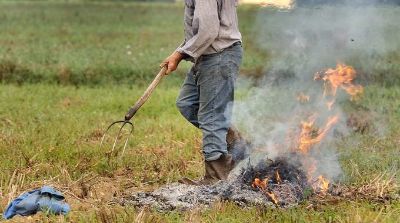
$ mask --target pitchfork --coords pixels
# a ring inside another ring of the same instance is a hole
[[[133,133],[134,127],[133,123],[130,121],[136,113],[141,107],[148,99],[163,77],[165,76],[167,68],[163,67],[159,72],[152,82],[148,87],[143,94],[129,110],[126,114],[123,120],[116,121],[110,124],[102,137],[100,145],[100,149],[102,147],[104,140],[109,131],[113,126],[118,124],[122,124],[120,128],[119,129],[117,136],[115,137],[111,151],[108,153],[113,154],[113,153],[121,135],[122,131],[126,126],[128,129],[129,134],[126,139],[123,147],[121,157],[123,156],[127,145],[128,144],[129,136]]]

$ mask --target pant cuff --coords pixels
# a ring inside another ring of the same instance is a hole
[[[213,152],[213,153],[205,155],[205,160],[208,161],[214,161],[219,159],[224,153],[220,152]]]

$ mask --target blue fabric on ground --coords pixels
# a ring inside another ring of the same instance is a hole
[[[49,186],[43,186],[42,188],[23,193],[9,204],[5,210],[3,214],[3,218],[8,219],[13,217],[18,214],[22,216],[26,216],[35,214],[40,211],[48,212],[54,214],[61,214],[65,215],[70,211],[70,207],[67,203],[63,201],[64,197],[62,193]]]

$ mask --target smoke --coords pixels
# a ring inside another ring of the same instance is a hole
[[[318,70],[333,66],[339,61],[348,62],[366,75],[375,75],[369,72],[380,66],[390,66],[392,61],[387,61],[389,54],[397,52],[400,48],[398,37],[400,33],[400,24],[398,23],[397,8],[367,6],[363,7],[321,6],[317,8],[298,8],[288,12],[264,10],[259,12],[256,23],[256,33],[258,46],[271,54],[271,60],[268,65],[269,75],[274,72],[285,70],[292,73],[301,78],[305,77]]]
[[[340,106],[341,102],[351,99],[345,92],[339,92],[334,108],[330,111],[326,106],[326,101],[323,97],[323,83],[313,80],[315,73],[330,68],[335,68],[337,63],[341,62],[355,67],[359,74],[359,78],[363,83],[373,77],[372,71],[389,67],[388,55],[400,49],[400,43],[397,38],[400,33],[400,26],[396,19],[395,10],[387,7],[369,6],[358,7],[341,5],[343,6],[319,6],[315,8],[295,8],[290,11],[280,11],[268,9],[261,9],[258,14],[255,26],[255,33],[257,37],[257,45],[270,55],[265,67],[266,72],[263,78],[258,81],[257,85],[249,88],[247,84],[243,85],[239,84],[237,88],[239,92],[246,86],[246,95],[235,102],[233,114],[233,123],[246,133],[252,142],[254,147],[251,156],[255,158],[261,156],[273,159],[282,155],[290,157],[294,147],[298,146],[298,137],[301,132],[301,123],[315,116],[315,126],[322,129],[331,115],[339,116],[339,122],[331,128],[320,144],[315,144],[307,157],[302,158],[303,163],[315,162],[317,170],[313,173],[314,177],[321,174],[331,179],[337,179],[342,172],[338,160],[338,156],[335,148],[337,136],[346,135],[349,131],[346,125],[346,116]],[[296,99],[303,95],[309,96],[309,102],[303,103]],[[238,83],[249,83],[242,80]]]

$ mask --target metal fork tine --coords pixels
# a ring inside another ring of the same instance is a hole
[[[114,143],[112,148],[111,153],[113,153],[116,145],[121,134],[122,130],[127,123],[128,122],[123,121],[123,123],[118,132],[117,136],[115,138]]]
[[[112,123],[111,123],[106,130],[103,135],[101,140],[100,147],[101,148],[103,144],[103,142],[108,132],[111,128],[112,126],[116,124],[126,122],[124,121],[116,121]]]
[[[131,128],[128,136],[125,141],[124,146],[122,152],[120,156],[120,161],[124,155],[126,147],[128,143],[130,135],[133,133],[134,127],[132,123],[130,122],[126,122],[126,124],[129,124]]]

